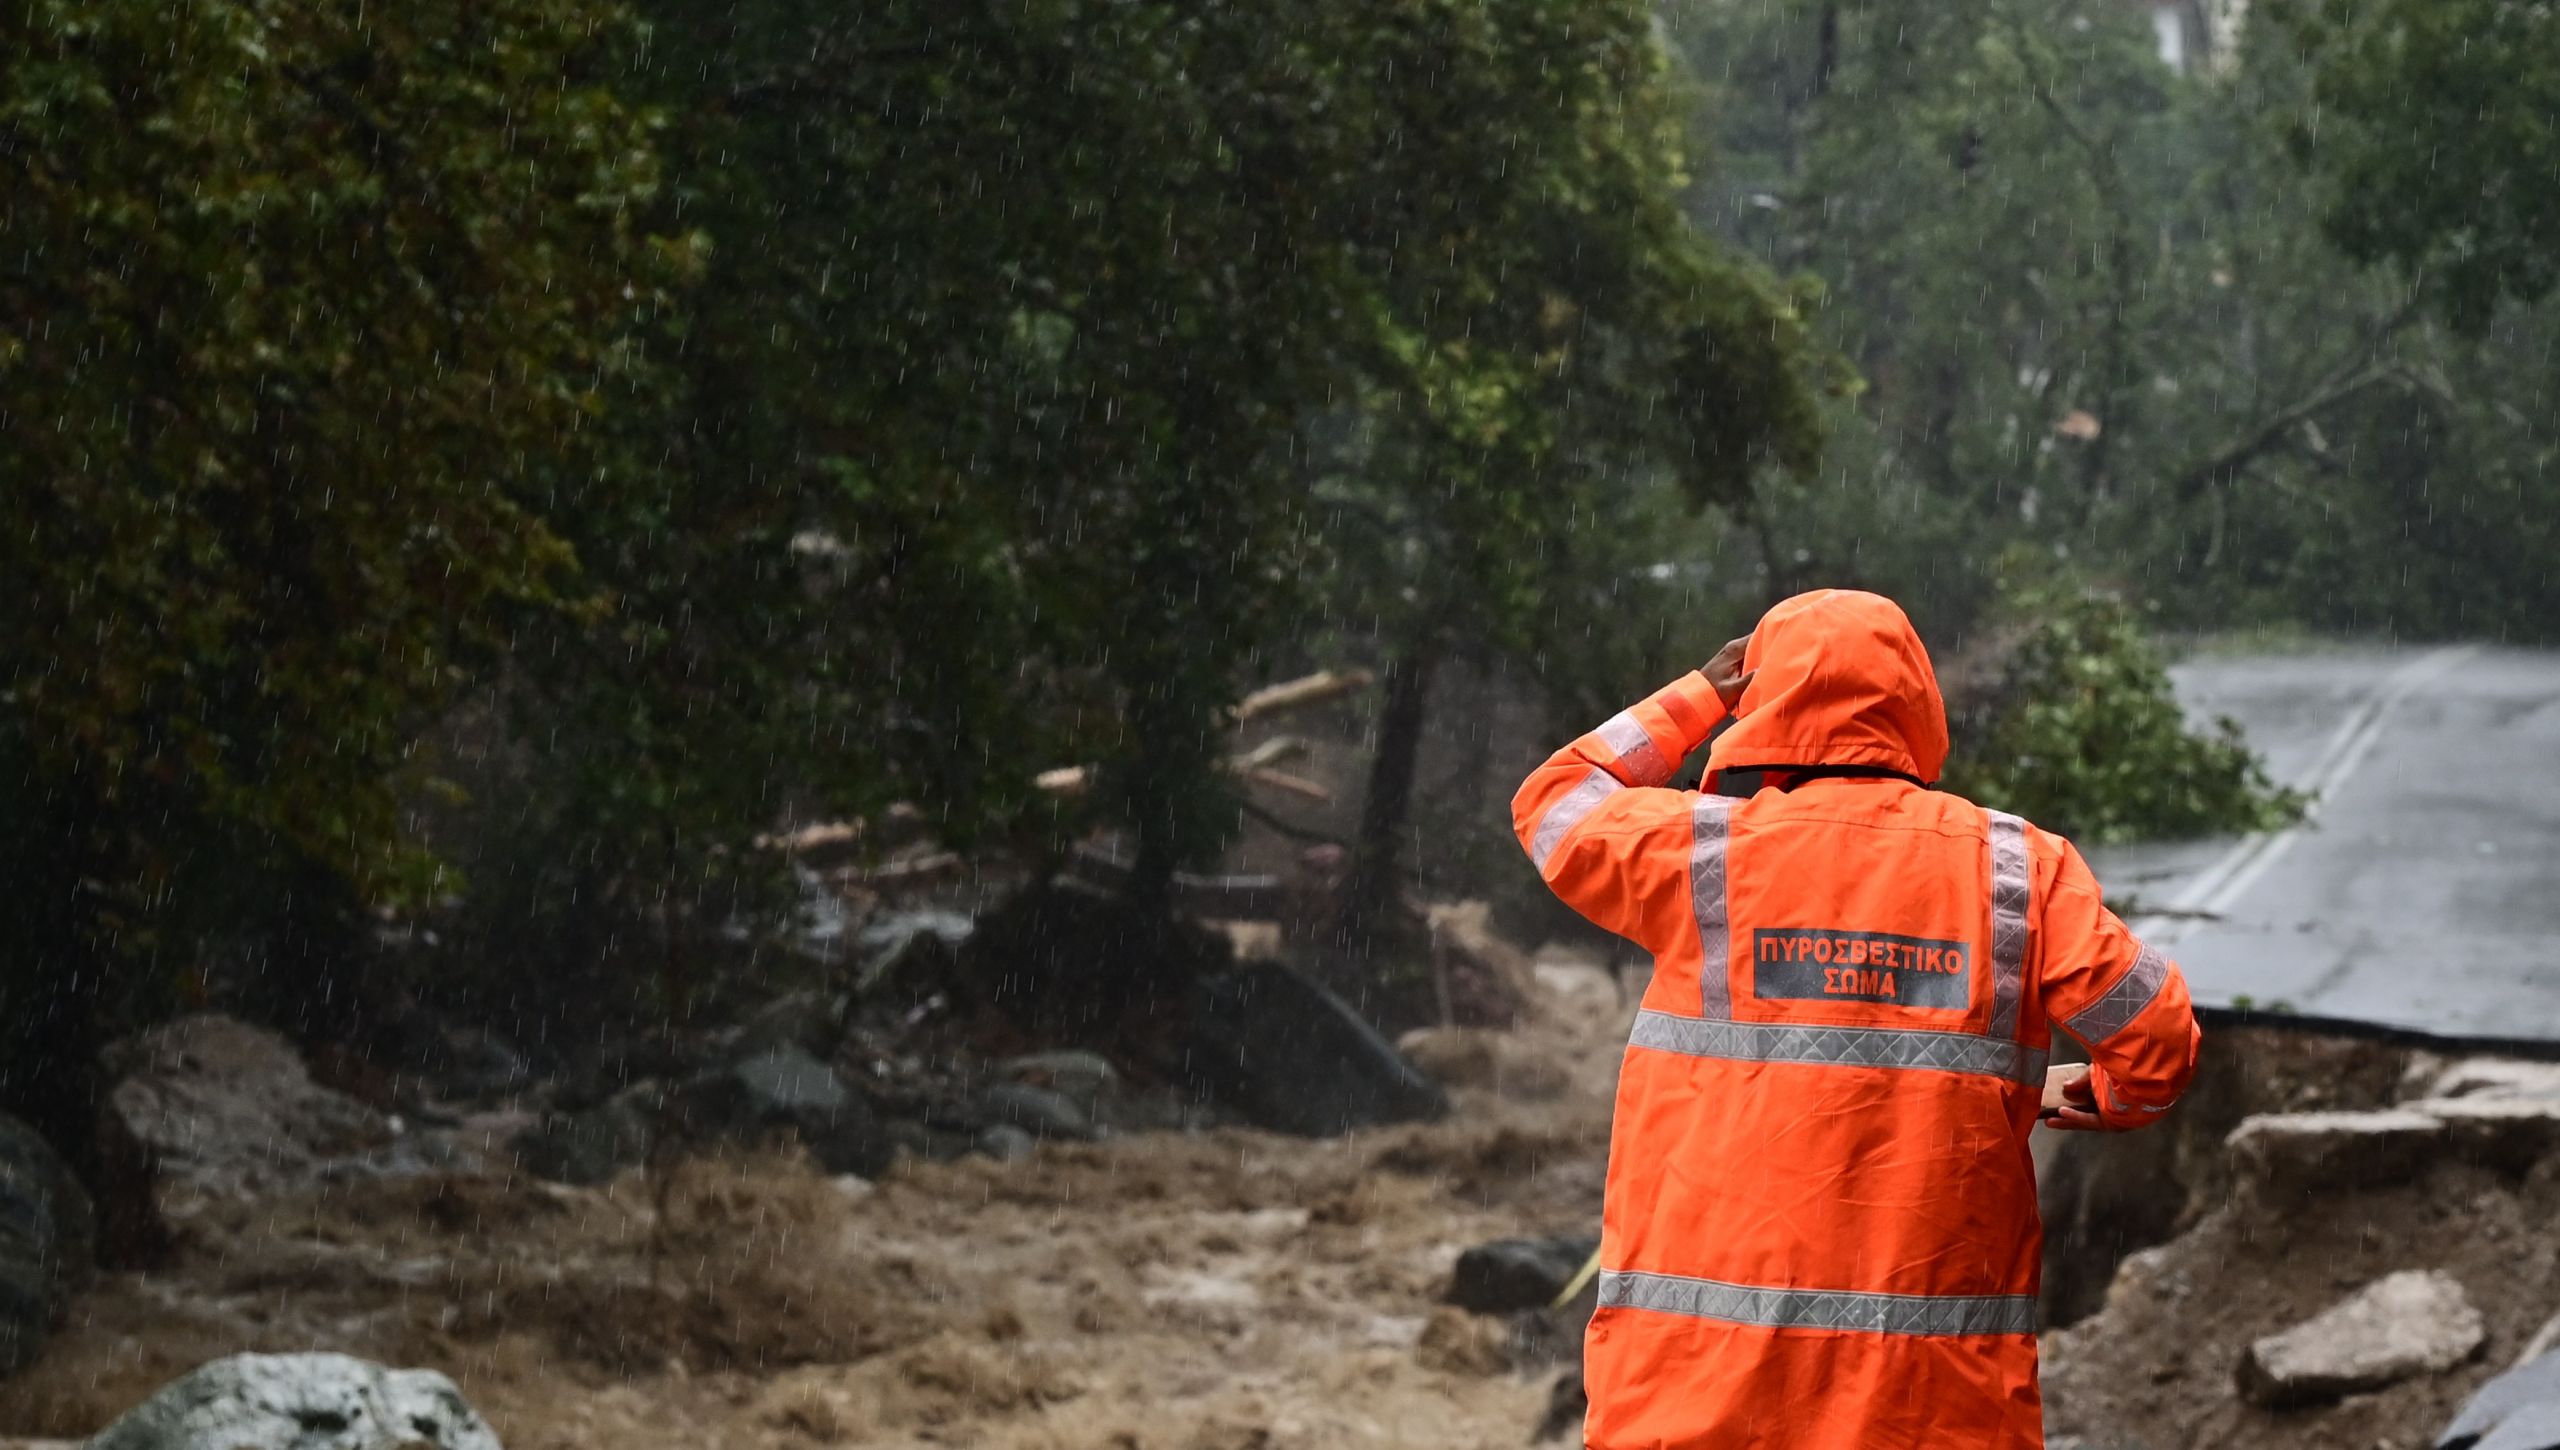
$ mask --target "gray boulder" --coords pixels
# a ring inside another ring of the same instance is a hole
[[[89,1441],[85,1450],[503,1450],[499,1440],[446,1376],[429,1370],[392,1370],[338,1353],[271,1355],[244,1354],[209,1362],[165,1387]]]
[[[521,1092],[532,1084],[532,1068],[522,1053],[506,1038],[483,1027],[460,1027],[444,1034],[447,1053],[438,1084],[444,1093],[460,1098],[486,1101]]]
[[[832,1068],[799,1047],[779,1046],[688,1082],[678,1089],[671,1113],[680,1135],[694,1138],[755,1136],[787,1129],[827,1173],[876,1177],[894,1158],[895,1144],[863,1098],[851,1091]]]
[[[999,1123],[982,1130],[975,1142],[976,1151],[1000,1163],[1019,1162],[1032,1156],[1037,1150],[1038,1140],[1021,1128],[1008,1124]]]
[[[582,1110],[552,1112],[508,1143],[523,1170],[541,1179],[581,1187],[599,1186],[646,1159],[654,1131],[648,1100],[653,1094],[648,1084],[600,1105]]]
[[[1024,1083],[1002,1082],[988,1088],[981,1099],[985,1115],[995,1123],[1015,1127],[1037,1140],[1067,1139],[1082,1140],[1097,1137],[1097,1131],[1087,1112],[1062,1093]]]
[[[2489,1098],[2560,1098],[2560,1064],[2497,1058],[2466,1058],[2449,1064],[2431,1080],[2424,1095],[2430,1099]]]
[[[866,999],[879,998],[910,1006],[949,988],[957,973],[961,950],[975,932],[974,919],[951,911],[900,912],[868,925],[857,935],[855,949],[860,965],[855,977],[855,995]]]
[[[2245,1118],[2226,1140],[2234,1175],[2263,1202],[2279,1205],[2313,1193],[2371,1186],[2404,1180],[2448,1148],[2449,1136],[2444,1118],[2404,1107],[2380,1110],[2265,1114]]]
[[[1120,1074],[1108,1059],[1095,1052],[1068,1049],[1035,1053],[1006,1060],[998,1068],[1005,1079],[1041,1088],[1065,1097],[1089,1115],[1097,1114],[1106,1102],[1121,1091]]]
[[[849,998],[810,990],[787,993],[763,1005],[741,1021],[723,1046],[727,1055],[742,1061],[778,1048],[797,1048],[822,1059],[831,1057],[843,1038]]]
[[[2483,1384],[2436,1441],[2437,1450],[2552,1450],[2560,1445],[2560,1353],[2544,1353]]]
[[[89,1199],[65,1164],[32,1129],[12,1117],[0,1116],[0,1377],[17,1372],[36,1358],[90,1272],[94,1251],[95,1226]]]
[[[1459,1256],[1444,1302],[1478,1313],[1496,1314],[1549,1308],[1598,1247],[1597,1237],[1570,1236],[1553,1238],[1497,1240],[1468,1249]]]
[[[2295,1328],[2256,1340],[2244,1354],[2237,1379],[2245,1399],[2264,1407],[2283,1408],[2328,1402],[2421,1375],[2443,1372],[2469,1359],[2486,1339],[2484,1322],[2459,1282],[2439,1271],[2403,1271],[2386,1276]]]
[[[109,1093],[108,1106],[119,1127],[148,1157],[159,1183],[209,1198],[241,1198],[316,1184],[329,1166],[354,1160],[391,1143],[390,1123],[374,1109],[313,1081],[299,1054],[280,1035],[220,1015],[198,1014],[173,1020],[109,1049],[108,1066],[119,1079]]]
[[[1277,962],[1245,962],[1201,983],[1186,1065],[1212,1093],[1258,1127],[1308,1136],[1327,1136],[1369,1126],[1437,1118],[1449,1111],[1446,1094],[1344,1001],[1303,974]]]
[[[2485,1093],[2453,1098],[2424,1100],[2403,1105],[2408,1110],[2424,1114],[2444,1123],[2451,1152],[2468,1161],[2483,1163],[2520,1174],[2560,1148],[2560,1098]]]

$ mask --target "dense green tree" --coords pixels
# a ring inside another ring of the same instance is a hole
[[[1055,840],[1096,821],[1132,830],[1138,893],[1160,896],[1177,865],[1213,856],[1239,818],[1219,772],[1225,708],[1343,576],[1314,566],[1412,527],[1427,551],[1393,567],[1431,585],[1423,617],[1463,605],[1515,621],[1538,607],[1520,578],[1614,464],[1639,455],[1721,498],[1766,454],[1803,455],[1813,423],[1787,298],[1713,256],[1670,205],[1679,165],[1646,10],[1624,0],[1412,4],[891,6],[854,15],[775,2],[734,8],[661,0],[637,74],[668,111],[677,214],[713,237],[713,263],[671,356],[684,390],[664,440],[633,445],[672,472],[673,534],[734,562],[710,609],[619,658],[705,653],[682,638],[750,618],[763,648],[682,672],[702,681],[777,662],[737,699],[790,702],[744,738],[716,706],[675,721],[672,694],[625,669],[599,726],[642,713],[665,749],[598,785],[663,798],[742,738],[831,807],[857,809],[903,795],[931,802],[946,830]],[[631,581],[645,617],[675,619],[717,571],[708,563]],[[1041,766],[1093,762],[1095,789],[1051,814],[1027,784]],[[790,537],[823,541],[819,584],[774,567]],[[681,828],[708,844],[753,828],[734,792],[717,829]],[[1373,512],[1343,526],[1353,494]]]
[[[0,460],[10,510],[0,555],[17,603],[0,619],[0,770],[9,907],[0,931],[0,1098],[80,1143],[90,1059],[108,1008],[168,987],[202,939],[233,936],[274,969],[325,964],[335,949],[308,936],[368,894],[411,885],[390,774],[467,663],[502,647],[514,611],[580,604],[573,549],[551,521],[556,495],[619,368],[622,320],[683,264],[636,225],[655,180],[645,127],[589,73],[609,12],[575,0],[331,9],[242,0],[175,7],[127,0],[37,0],[0,16]]]
[[[2257,18],[2218,64],[2181,75],[2159,61],[2142,11],[2075,0],[1969,0],[1918,14],[1853,0],[1674,6],[1671,27],[1701,73],[1703,124],[1720,146],[1693,203],[1711,227],[1781,265],[1825,279],[1820,336],[1854,358],[1869,388],[1835,410],[1824,470],[1773,495],[1749,537],[1774,588],[1849,580],[1891,589],[1940,637],[1956,637],[1996,594],[1995,564],[2021,543],[2151,599],[2169,626],[2277,619],[2356,629],[2547,631],[2553,585],[2527,557],[2537,531],[2480,528],[2489,516],[2538,519],[2547,490],[2548,311],[2521,314],[2475,342],[2437,322],[2438,283],[2368,266],[2321,228],[2319,213],[2363,144],[2337,114],[2340,58],[2392,35],[2384,6],[2335,11],[2341,51],[2304,52],[2297,28]],[[2460,213],[2444,194],[2362,185],[2354,204],[2419,229]],[[2544,165],[2487,126],[2469,169]],[[2293,148],[2316,118],[2339,149],[2314,148],[2315,188]],[[2477,93],[2510,117],[2536,69]],[[2403,96],[2408,105],[2459,105],[2432,82]]]
[[[2258,19],[2273,41],[2301,46],[2312,58],[2314,106],[2295,116],[2289,130],[2293,147],[2320,185],[2330,235],[2362,261],[2397,261],[2466,332],[2478,333],[2502,299],[2539,301],[2560,281],[2560,28],[2560,7],[2506,0],[2278,0]]]

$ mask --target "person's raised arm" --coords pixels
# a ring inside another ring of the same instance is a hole
[[[1648,939],[1644,918],[1664,895],[1650,876],[1663,870],[1661,854],[1639,848],[1656,831],[1687,832],[1693,793],[1665,788],[1682,759],[1706,739],[1749,683],[1740,668],[1745,640],[1734,640],[1721,649],[1704,669],[1683,676],[1556,752],[1529,775],[1512,802],[1516,835],[1545,880],[1566,902],[1604,928],[1642,942]]]
[[[2094,876],[2071,843],[2054,838],[2060,849],[2060,864],[2040,918],[2041,990],[2050,1020],[2089,1051],[2092,1065],[2083,1076],[2074,1069],[2055,1068],[2045,1102],[2044,1121],[2061,1128],[2124,1130],[2154,1122],[2175,1103],[2195,1074],[2201,1037],[2184,977],[2175,964],[2136,938],[2103,902]]]

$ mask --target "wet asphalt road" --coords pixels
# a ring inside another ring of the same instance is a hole
[[[2136,902],[2135,929],[2178,960],[2202,1003],[2273,1006],[2443,1033],[2560,1040],[2560,652],[2481,648],[2334,648],[2296,654],[2198,657],[2172,672],[2192,713],[2235,717],[2281,781],[2321,791],[2309,822],[2268,838],[2090,851],[2109,896]]]

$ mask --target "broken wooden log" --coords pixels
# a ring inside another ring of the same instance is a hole
[[[1374,682],[1374,673],[1362,669],[1322,671],[1290,681],[1280,682],[1250,693],[1232,709],[1231,716],[1240,724],[1261,717],[1328,701],[1367,687]]]

